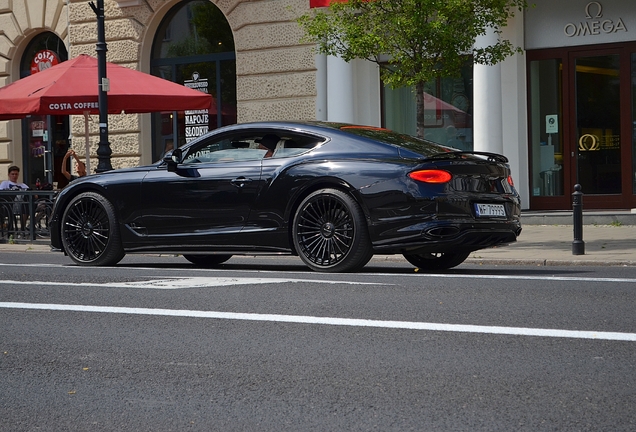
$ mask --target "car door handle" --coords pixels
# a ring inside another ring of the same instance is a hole
[[[252,181],[252,179],[244,177],[239,177],[232,180],[231,179],[231,184],[235,186],[240,188],[244,187],[246,183],[248,183]]]

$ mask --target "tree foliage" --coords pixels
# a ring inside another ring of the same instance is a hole
[[[489,65],[497,63],[518,51],[508,40],[499,38],[496,44],[485,47],[474,47],[476,38],[493,28],[499,33],[516,11],[527,6],[526,0],[350,0],[346,2],[334,2],[326,9],[315,9],[299,18],[299,22],[305,31],[307,41],[316,43],[321,53],[340,56],[346,61],[357,58],[370,60],[379,64],[383,71],[384,82],[394,87],[407,86],[444,76],[457,76],[468,55],[472,55],[474,63]]]
[[[375,62],[380,66],[383,82],[393,87],[415,86],[419,93],[426,82],[442,77],[459,76],[462,67],[470,57],[476,63],[487,65],[496,64],[521,49],[501,37],[501,30],[516,11],[520,11],[527,6],[526,0],[349,0],[345,2],[333,2],[328,8],[314,9],[299,18],[298,22],[305,31],[304,41],[316,43],[319,52],[340,57],[347,61],[358,58]],[[498,34],[497,42],[491,46],[475,47],[475,40],[493,29]],[[418,135],[423,119],[423,109],[418,101]]]

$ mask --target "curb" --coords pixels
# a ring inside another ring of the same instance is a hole
[[[463,264],[484,265],[528,266],[543,266],[547,267],[566,266],[584,267],[603,266],[618,266],[625,267],[636,266],[636,261],[628,260],[581,260],[559,259],[542,259],[544,260],[512,258],[507,259],[497,258],[474,258],[468,257]],[[380,261],[407,262],[401,255],[379,255],[373,257],[371,261]]]
[[[463,263],[467,264],[484,265],[496,265],[519,266],[537,266],[554,267],[561,266],[584,267],[604,267],[608,266],[621,267],[627,267],[636,266],[636,261],[611,261],[589,260],[559,260],[555,259],[535,260],[513,259],[493,259],[469,258]]]
[[[601,260],[579,259],[541,259],[503,258],[485,258],[469,257],[464,262],[465,264],[482,265],[526,266],[549,267],[565,266],[584,267],[605,266],[636,267],[636,260]],[[54,253],[49,244],[26,244],[0,244],[0,251],[16,253]],[[374,255],[370,262],[408,262],[400,255]],[[162,255],[149,253],[147,255]]]
[[[41,253],[47,253],[52,251],[50,245],[26,244],[0,244],[0,251],[5,252],[18,252]]]

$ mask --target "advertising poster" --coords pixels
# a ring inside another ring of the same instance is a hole
[[[185,139],[187,143],[205,134],[209,131],[209,110],[185,110]],[[198,72],[193,72],[191,80],[185,80],[184,85],[188,87],[208,94],[208,79],[200,77]]]

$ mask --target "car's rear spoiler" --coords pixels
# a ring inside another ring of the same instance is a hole
[[[426,160],[435,159],[458,159],[465,155],[476,155],[483,156],[487,157],[488,161],[507,163],[509,162],[508,158],[500,154],[488,152],[476,151],[452,151],[448,152],[444,152],[429,156],[425,158]]]

